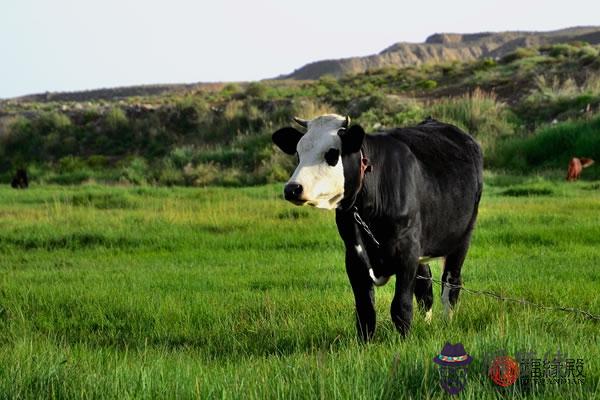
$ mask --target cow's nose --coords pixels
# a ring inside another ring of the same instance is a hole
[[[303,187],[300,184],[292,182],[285,185],[284,190],[284,196],[286,200],[299,200],[300,197],[303,191]]]

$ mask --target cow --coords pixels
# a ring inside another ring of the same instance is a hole
[[[415,126],[368,134],[358,125],[350,125],[350,118],[329,113],[310,120],[294,119],[306,132],[287,126],[273,133],[272,140],[284,153],[298,156],[298,165],[284,188],[284,198],[294,204],[334,210],[338,232],[345,246],[346,271],[354,294],[357,333],[360,339],[367,342],[374,336],[376,325],[374,286],[384,285],[392,275],[396,275],[395,292],[391,305],[391,316],[396,329],[404,337],[409,333],[413,315],[413,294],[426,320],[431,321],[433,298],[431,272],[427,260],[434,258],[444,258],[442,301],[449,317],[458,300],[461,282],[461,269],[468,250],[483,188],[483,165],[481,148],[473,138],[456,127],[430,118]]]
[[[591,166],[594,162],[594,160],[587,158],[581,158],[575,157],[570,160],[567,173],[566,180],[570,182],[573,181],[577,181],[581,175],[582,169]]]
[[[29,181],[27,173],[25,169],[17,169],[16,173],[11,182],[11,184],[12,188],[19,189],[24,189],[28,188],[29,184]]]

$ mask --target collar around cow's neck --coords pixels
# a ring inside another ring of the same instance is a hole
[[[361,162],[360,169],[360,187],[359,192],[362,188],[364,177],[366,172],[371,172],[372,170],[372,166],[369,162],[368,158],[364,156],[362,149],[360,151],[360,164]]]

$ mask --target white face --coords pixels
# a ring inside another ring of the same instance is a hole
[[[342,144],[338,132],[344,122],[344,118],[336,115],[325,115],[308,122],[308,131],[300,140],[297,145],[297,151],[299,158],[299,164],[288,182],[302,185],[303,190],[301,200],[314,207],[326,209],[335,209],[344,196],[344,176],[341,155],[341,148]]]

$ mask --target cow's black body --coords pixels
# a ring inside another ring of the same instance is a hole
[[[398,330],[404,335],[408,330],[412,319],[412,298],[414,293],[422,309],[430,310],[433,299],[431,281],[414,279],[416,275],[431,276],[429,266],[418,262],[420,256],[446,257],[442,281],[454,284],[460,284],[460,271],[467,252],[476,217],[483,184],[482,179],[483,162],[480,147],[471,137],[453,126],[429,119],[415,127],[392,130],[384,133],[365,136],[360,150],[372,166],[372,171],[364,174],[364,181],[360,182],[360,153],[343,154],[344,174],[346,180],[345,197],[335,214],[338,230],[346,246],[346,268],[355,296],[357,316],[357,328],[360,336],[367,341],[375,331],[375,317],[373,283],[368,273],[368,263],[372,266],[377,276],[396,275],[395,295],[391,307],[392,318]],[[360,215],[381,245],[378,249],[360,228],[353,217],[352,207],[356,207]],[[454,305],[458,297],[458,289],[450,289],[448,296],[449,305]],[[357,246],[367,251],[357,251]]]

